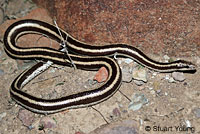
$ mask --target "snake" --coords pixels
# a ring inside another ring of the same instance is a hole
[[[15,59],[23,59],[21,60],[34,59],[41,60],[44,62],[40,62],[28,69],[27,69],[17,76],[12,83],[9,91],[10,91],[11,98],[24,107],[32,111],[37,113],[48,114],[59,112],[67,109],[85,107],[97,104],[111,97],[119,88],[121,84],[122,80],[122,72],[118,64],[112,57],[113,56],[118,55],[123,57],[127,57],[132,59],[143,66],[149,69],[154,71],[167,73],[170,72],[196,72],[196,65],[188,61],[182,60],[178,60],[171,62],[166,63],[156,61],[150,58],[141,51],[135,47],[125,44],[110,44],[106,45],[96,46],[79,41],[69,34],[56,26],[49,23],[38,20],[28,19],[18,21],[10,25],[7,29],[4,35],[4,49],[7,54],[11,57]],[[106,81],[100,86],[89,91],[85,91],[55,99],[50,99],[38,98],[20,90],[35,77],[46,70],[49,67],[46,62],[50,62],[52,64],[56,64],[64,66],[71,66],[73,61],[73,64],[79,69],[96,70],[101,67],[105,67],[108,71],[108,77]],[[66,54],[66,52],[52,48],[48,47],[23,47],[17,46],[17,40],[25,34],[35,34],[44,35],[47,37],[52,39],[65,46],[70,53]]]

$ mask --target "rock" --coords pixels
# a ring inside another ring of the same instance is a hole
[[[4,75],[4,72],[1,68],[0,71],[0,75]]]
[[[7,113],[5,112],[1,113],[0,114],[0,122],[5,116],[6,118]]]
[[[58,25],[66,31],[69,31],[75,38],[93,45],[100,45],[118,43],[123,43],[138,46],[145,52],[157,54],[163,54],[163,50],[171,56],[181,55],[184,51],[188,52],[183,54],[186,56],[192,55],[193,51],[190,52],[190,50],[196,50],[196,45],[187,45],[190,44],[198,44],[199,38],[198,34],[198,30],[189,36],[184,35],[185,38],[182,40],[177,39],[177,37],[182,37],[179,33],[190,33],[191,29],[199,29],[198,25],[196,25],[196,22],[199,22],[198,15],[196,10],[191,10],[191,8],[198,9],[198,1],[193,1],[194,5],[185,4],[185,1],[164,1],[132,0],[123,0],[123,3],[121,0],[103,1],[98,1],[92,0],[82,1],[50,0],[52,1],[42,0],[33,0],[39,7],[43,7],[48,10],[52,18],[56,18]],[[182,44],[177,47],[172,47],[176,42]],[[183,5],[185,6],[177,6],[178,5]],[[189,25],[191,27],[185,27]],[[187,39],[188,43],[185,43]]]
[[[191,126],[191,122],[189,120],[185,120],[186,128],[190,128]]]
[[[183,72],[173,72],[172,75],[173,79],[177,81],[181,82],[185,80],[185,77]]]
[[[123,65],[123,66],[121,70],[122,70],[122,81],[125,82],[131,82],[132,78],[132,73],[131,75],[132,71],[132,67],[127,64]]]
[[[30,127],[32,124],[34,120],[34,113],[31,112],[25,109],[23,109],[19,111],[18,117],[22,122],[24,126]]]
[[[134,83],[138,86],[140,86],[144,84],[144,82],[140,80],[133,80]]]
[[[133,62],[133,60],[129,58],[125,58],[124,61],[125,63],[129,64]]]
[[[138,122],[137,122],[133,120],[123,120],[125,121],[117,122],[112,124],[104,125],[89,133],[90,134],[138,134],[138,126],[139,126]]]
[[[175,81],[171,76],[167,74],[165,77],[165,81],[166,80],[170,83],[174,83]]]
[[[170,58],[168,55],[164,55],[165,62],[169,62]]]
[[[147,82],[147,71],[144,69],[140,68],[136,67],[138,68],[134,68],[132,73],[133,79],[138,80],[145,82]]]
[[[194,111],[196,117],[199,118],[200,118],[200,108],[196,108]]]
[[[104,82],[107,80],[108,76],[108,72],[106,68],[105,67],[101,67],[96,74],[94,78],[94,80],[98,81],[99,83]]]
[[[200,58],[198,57],[196,57],[196,65],[200,66]]]
[[[174,83],[175,82],[174,78],[170,77],[168,81],[170,83]]]
[[[40,121],[40,127],[41,125],[44,129],[47,128],[55,128],[56,127],[56,123],[55,120],[54,120],[51,118],[44,116],[46,117],[43,117]]]
[[[114,108],[112,113],[113,113],[114,116],[116,116],[120,117],[121,115],[121,113],[119,109],[118,108]]]
[[[18,66],[16,60],[8,58],[2,62],[1,65],[4,69],[4,71],[3,69],[4,73],[11,73],[17,70],[18,70]]]
[[[133,95],[132,100],[129,105],[128,108],[134,111],[139,110],[143,105],[148,103],[148,99],[145,98],[144,94],[134,94],[134,97]]]

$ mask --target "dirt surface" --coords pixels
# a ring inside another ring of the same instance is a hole
[[[123,127],[124,120],[131,120],[137,123],[133,127],[139,134],[154,133],[165,133],[169,134],[182,133],[193,133],[197,134],[200,133],[200,81],[200,74],[199,70],[200,66],[200,57],[172,57],[173,59],[180,58],[190,61],[197,65],[197,72],[194,74],[185,74],[186,79],[182,82],[176,82],[170,83],[166,78],[167,75],[171,76],[171,74],[165,74],[159,73],[155,75],[152,71],[148,71],[148,82],[141,86],[136,86],[134,82],[128,83],[123,82],[119,89],[122,93],[118,92],[109,99],[92,107],[100,111],[98,112],[91,107],[77,109],[73,109],[50,115],[42,115],[24,111],[22,107],[15,103],[10,97],[9,92],[9,88],[13,80],[17,76],[26,68],[31,66],[36,63],[30,62],[21,64],[17,61],[8,57],[4,51],[2,39],[1,38],[0,47],[0,73],[1,77],[0,82],[0,96],[1,100],[0,107],[0,134],[34,134],[38,133],[55,134],[75,134],[96,133],[100,130],[95,130],[103,125],[108,127],[116,122],[120,122]],[[80,70],[75,70],[69,67],[61,67],[54,66],[39,76],[22,90],[35,96],[48,99],[51,98],[56,98],[78,92],[91,89],[100,84],[90,84],[96,72],[92,72]],[[12,19],[13,16],[18,17],[22,17],[32,10],[35,6],[34,4],[28,1],[18,0],[24,6],[18,7],[15,0],[9,2],[5,0],[1,2],[2,7],[7,10],[4,13],[4,20],[8,19]],[[129,101],[124,95],[131,99],[134,94],[143,94],[148,101],[143,107],[136,111],[128,109]],[[52,119],[53,124],[43,129],[40,121],[45,117]],[[165,59],[163,58],[148,54],[151,58],[162,61]],[[184,127],[189,125],[190,129]],[[26,123],[26,121],[30,121],[30,123]],[[149,127],[152,130],[148,131]]]

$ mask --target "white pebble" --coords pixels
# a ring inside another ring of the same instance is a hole
[[[165,80],[169,80],[170,76],[168,74],[165,76]]]
[[[191,124],[189,120],[185,120],[186,126],[187,127],[191,127]]]
[[[174,83],[175,82],[174,78],[170,77],[168,80],[169,83]]]
[[[148,103],[148,99],[143,95],[145,94],[134,94],[133,98],[130,100],[132,100],[129,105],[128,108],[134,111],[139,110],[143,105]]]
[[[122,81],[127,82],[131,82],[132,78],[132,72],[131,74],[132,70],[131,67],[127,65],[126,65],[122,67]]]
[[[140,80],[133,80],[134,83],[138,86],[140,86],[144,84],[144,82]]]
[[[170,59],[170,57],[166,55],[164,55],[165,62],[168,62]]]
[[[140,80],[144,82],[147,82],[147,71],[145,69],[141,69],[135,68],[134,67],[132,75],[133,79],[138,80]]]
[[[153,90],[153,87],[149,87],[149,90]]]
[[[174,72],[173,71],[172,76],[174,79],[174,80],[179,81],[181,82],[185,80],[185,77],[183,72]]]
[[[117,59],[117,62],[119,65],[122,64],[122,60],[121,59]]]
[[[0,121],[8,114],[4,112],[0,114]]]
[[[128,64],[132,63],[133,61],[133,60],[129,58],[125,58],[127,59],[124,59],[124,62]]]
[[[152,72],[154,73],[151,75],[155,76],[159,73],[155,72]]]

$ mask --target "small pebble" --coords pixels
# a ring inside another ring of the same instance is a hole
[[[153,84],[153,89],[156,91],[160,89],[160,82],[158,81],[154,81]]]
[[[56,131],[50,130],[47,131],[44,132],[46,133],[39,133],[42,134],[62,134]],[[82,134],[82,133],[81,132],[81,134]]]
[[[184,82],[183,85],[186,86],[187,84],[187,82]]]
[[[165,55],[164,56],[165,62],[169,62],[170,58],[169,56]]]
[[[124,65],[121,70],[122,70],[122,81],[127,82],[131,82],[132,80],[132,68],[128,65]]]
[[[139,110],[143,105],[148,103],[148,99],[145,99],[147,98],[143,95],[145,94],[134,94],[134,95],[131,102],[130,103],[128,107],[130,109],[134,111]]]
[[[153,90],[153,87],[150,87],[147,89],[152,90]]]
[[[55,73],[56,71],[56,69],[54,68],[52,68],[48,71],[51,73]]]
[[[169,80],[170,76],[168,74],[166,75],[165,76],[165,80]]]
[[[198,66],[199,64],[200,66],[200,58],[198,57],[196,62]]]
[[[155,78],[156,77],[158,73],[157,72],[153,72],[151,78]]]
[[[1,68],[0,71],[0,75],[4,75],[4,72]]]
[[[56,127],[56,123],[55,120],[54,120],[51,118],[44,116],[46,117],[43,117],[40,121],[40,126],[43,126],[45,128],[43,129],[48,128],[55,128]]]
[[[113,111],[113,115],[116,116],[120,117],[121,115],[120,110],[118,108],[114,108]]]
[[[0,114],[0,122],[5,116],[6,118],[7,113],[5,112],[4,112]]]
[[[129,64],[133,62],[133,60],[129,58],[125,58],[124,61],[125,63]]]
[[[143,119],[139,119],[140,125],[143,125],[144,123]]]
[[[168,81],[170,83],[174,83],[175,82],[174,78],[170,77]]]
[[[49,94],[48,97],[48,98],[53,99],[51,98],[55,98],[59,95],[58,94],[55,90]]]
[[[140,80],[144,82],[147,82],[147,71],[144,69],[140,69],[142,68],[138,69],[140,68],[134,68],[133,70],[132,77],[133,75],[133,79],[138,80]]]
[[[139,80],[133,80],[133,81],[137,86],[141,86],[141,85],[145,84],[143,81]]]
[[[156,90],[156,93],[159,94],[161,93],[161,90]]]
[[[108,76],[108,72],[106,68],[105,67],[101,67],[96,74],[94,78],[94,80],[98,81],[99,83],[104,82],[107,80]]]
[[[88,82],[89,85],[91,86],[97,84],[97,81],[89,79]]]
[[[120,66],[122,63],[122,59],[119,59],[118,57],[117,62]]]
[[[157,72],[153,72],[153,74],[151,75],[155,76],[159,73]]]
[[[4,66],[4,70],[2,70],[6,73],[11,73],[15,71],[16,70],[18,70],[17,64],[16,60],[14,60],[10,58],[9,58],[5,60],[4,60],[1,65],[2,65],[3,68]]]
[[[167,92],[164,93],[166,97],[168,94]]]
[[[175,80],[181,82],[185,80],[185,77],[183,72],[174,72],[173,71],[172,76],[174,79]]]
[[[141,86],[137,89],[140,91],[145,89],[145,87],[143,86]]]
[[[189,120],[185,120],[186,126],[187,127],[191,127],[191,122]]]
[[[139,123],[133,120],[125,120],[123,121],[118,122],[114,123],[113,123],[106,125],[104,125],[99,128],[98,128],[92,132],[88,133],[91,134],[138,134]]]
[[[31,112],[25,109],[23,109],[19,111],[18,118],[22,121],[23,125],[28,127],[31,126],[34,120],[34,114]]]
[[[175,81],[175,80],[167,74],[165,77],[165,81],[166,80],[170,83],[176,82]]]
[[[200,108],[198,108],[194,110],[195,116],[198,118],[200,118]]]
[[[150,93],[154,95],[156,93],[155,90],[151,90]]]
[[[118,126],[120,127],[116,127],[112,129],[109,133],[110,134],[123,134],[121,133],[126,134],[137,134],[137,131],[136,133],[135,128],[128,127]]]

